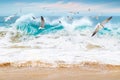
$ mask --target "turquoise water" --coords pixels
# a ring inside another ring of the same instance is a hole
[[[110,16],[100,16],[98,20],[94,17],[87,17],[81,16],[77,17],[73,17],[73,20],[71,21],[67,21],[69,20],[65,18],[67,17],[45,17],[46,21],[45,25],[45,29],[39,29],[40,23],[41,25],[40,20],[39,16],[36,20],[32,19],[32,15],[23,15],[25,16],[15,17],[12,19],[6,22],[4,20],[5,16],[1,16],[0,19],[0,25],[1,27],[5,27],[9,28],[14,26],[16,29],[16,30],[20,31],[26,35],[32,35],[36,36],[42,34],[56,33],[57,32],[61,30],[69,31],[69,27],[68,30],[64,27],[67,25],[68,25],[68,27],[74,26],[74,28],[72,28],[72,32],[77,31],[82,31],[89,30],[93,31],[95,29],[95,25],[100,22],[101,22]],[[97,35],[106,35],[106,34],[110,36],[119,36],[120,34],[120,17],[118,16],[113,16],[112,20],[105,25],[105,28],[101,29]],[[59,23],[60,20],[63,23]],[[83,19],[82,22],[79,20]],[[76,22],[78,23],[75,23]]]
[[[43,29],[39,29],[40,23],[41,25],[40,16],[35,19],[31,17],[35,15],[28,14],[23,16],[16,17],[6,22],[4,20],[4,16],[0,17],[0,53],[1,51],[0,58],[0,62],[4,63],[5,62],[13,62],[11,63],[17,62],[19,66],[19,62],[32,61],[39,61],[52,62],[63,61],[66,63],[76,63],[80,64],[80,62],[95,62],[105,64],[111,64],[120,65],[120,51],[119,53],[120,47],[120,17],[118,16],[113,16],[113,18],[106,24],[105,25],[103,29],[99,30],[99,32],[93,37],[91,37],[96,25],[104,20],[110,16],[100,16],[98,20],[93,16],[88,17],[84,16],[73,17],[73,19],[72,20],[67,18],[67,16],[62,17],[48,17],[44,16],[45,20],[45,28]],[[61,23],[58,22],[61,21]]]

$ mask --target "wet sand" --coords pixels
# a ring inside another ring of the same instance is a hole
[[[30,67],[24,67],[20,68],[10,67],[6,67],[4,68],[0,68],[0,80],[120,80],[120,69],[114,70],[106,70],[98,69],[94,70],[90,69],[92,70],[81,68],[46,68]]]

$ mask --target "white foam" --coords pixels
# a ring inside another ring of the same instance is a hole
[[[49,34],[39,35],[39,37],[38,38],[32,37],[27,40],[17,43],[13,43],[9,41],[9,40],[12,35],[9,34],[9,33],[3,38],[1,38],[0,43],[0,63],[7,62],[15,62],[19,61],[21,62],[28,61],[32,60],[31,61],[37,60],[53,63],[57,61],[64,61],[67,63],[77,63],[89,61],[90,62],[97,62],[105,64],[120,65],[120,50],[119,52],[120,46],[120,39],[114,37],[108,36],[101,36],[97,35],[93,37],[89,37],[91,36],[92,32],[91,30],[79,31],[74,31],[75,28],[79,26],[84,24],[90,26],[92,26],[93,25],[91,21],[87,18],[83,18],[81,19],[75,20],[71,23],[69,23],[63,19],[62,22],[62,24],[65,28],[65,30],[58,31],[58,32],[53,34]],[[86,46],[90,44],[99,46],[99,48],[88,49]],[[23,17],[23,19],[18,19],[16,22],[16,23],[20,21],[18,20],[22,20],[26,17]],[[50,24],[54,24],[58,21],[54,21]],[[21,48],[18,46],[22,46],[27,48]],[[20,48],[13,48],[11,47],[16,47],[16,46]],[[6,29],[1,29],[6,31],[8,30]],[[10,32],[9,30],[8,32]]]
[[[13,62],[20,61],[25,62],[23,61],[28,61],[33,60],[31,61],[38,60],[53,63],[56,61],[64,61],[67,63],[78,63],[86,61],[93,62],[97,62],[105,64],[120,65],[120,54],[119,50],[120,48],[120,44],[118,44],[118,40],[113,38],[114,39],[106,38],[93,38],[84,36],[76,35],[65,36],[61,36],[57,34],[49,34],[45,35],[42,35],[38,38],[24,42],[18,43],[14,43],[7,45],[9,44],[7,44],[3,46],[8,48],[0,48],[0,53],[1,51],[0,58],[0,63],[5,62]],[[98,49],[97,48],[90,50],[85,47],[90,43],[96,45],[102,46],[100,47],[102,48]],[[18,48],[20,49],[14,48],[9,48],[12,46],[28,46],[31,48]],[[40,47],[39,48],[38,50],[36,47]]]
[[[33,61],[38,60],[50,63],[53,63],[57,61],[64,61],[64,62],[73,64],[83,62],[87,62],[85,61],[92,62],[98,62],[104,64],[120,65],[120,61],[119,58],[120,52],[114,52],[114,53],[110,51],[98,51],[100,52],[92,51],[86,52],[78,50],[70,50],[54,49],[7,49],[7,52],[6,49],[2,49],[1,51],[3,52],[0,54],[0,61],[1,63],[6,62],[18,62]]]

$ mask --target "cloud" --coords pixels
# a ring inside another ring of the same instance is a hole
[[[34,10],[32,11],[37,12],[41,11],[46,12],[51,11],[52,13],[52,11],[57,13],[60,12],[72,12],[70,11],[75,12],[79,12],[83,13],[88,12],[89,7],[90,8],[92,13],[110,13],[108,14],[113,13],[120,13],[120,8],[119,7],[115,8],[109,7],[111,3],[109,4],[110,3],[106,4],[97,4],[95,5],[82,3],[78,2],[80,3],[73,2],[69,2],[65,3],[61,1],[54,3],[15,3],[15,6],[25,8],[23,9],[27,11],[30,10],[28,11],[32,10],[30,11]]]

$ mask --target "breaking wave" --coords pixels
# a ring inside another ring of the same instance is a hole
[[[112,19],[109,23],[106,24],[104,28],[97,33],[94,37],[91,37],[91,35],[95,29],[95,25],[100,22],[107,18],[105,17],[100,17],[99,21],[91,17],[83,17],[73,18],[72,20],[65,17],[62,17],[56,18],[52,20],[48,17],[45,17],[45,29],[39,29],[40,24],[40,18],[33,19],[32,16],[35,16],[32,14],[27,14],[29,15],[24,15],[18,18],[11,24],[5,26],[1,26],[0,29],[0,46],[2,54],[0,54],[0,61],[2,62],[6,61],[8,62],[13,61],[11,62],[18,61],[22,61],[30,58],[30,60],[36,58],[35,55],[40,56],[40,55],[45,56],[48,54],[53,57],[49,59],[54,59],[51,61],[55,61],[54,57],[62,56],[61,57],[57,59],[67,62],[71,62],[71,63],[75,61],[82,62],[81,60],[88,62],[93,60],[97,62],[108,64],[115,64],[120,65],[120,61],[119,57],[120,55],[118,51],[119,51],[120,47],[120,25],[119,20],[117,21],[116,17]],[[48,57],[43,59],[42,57],[38,57],[37,60],[41,59],[49,61]],[[32,51],[28,51],[31,49],[37,49],[36,53]],[[54,52],[49,49],[53,49],[56,51]],[[75,56],[80,56],[83,55],[83,57],[77,57]],[[20,58],[16,58],[18,55],[18,53]],[[55,55],[57,56],[50,55],[51,53]],[[14,56],[10,58],[9,57],[10,55]],[[3,60],[3,55],[5,55],[5,57]],[[66,54],[71,53],[69,56]],[[68,57],[72,57],[69,60]],[[14,49],[10,51],[9,50],[9,49]],[[17,49],[21,49],[17,51],[16,52]],[[63,53],[60,55],[58,54]],[[20,50],[23,49],[23,51]],[[87,51],[87,56],[86,54]],[[28,53],[30,54],[25,54]]]

